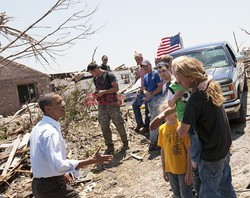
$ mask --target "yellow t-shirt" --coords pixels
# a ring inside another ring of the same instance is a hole
[[[166,123],[161,125],[159,129],[158,144],[163,150],[164,151],[165,163],[165,170],[166,172],[170,172],[174,174],[185,174],[187,169],[187,159],[186,148],[190,148],[190,140],[188,136],[188,134],[184,137],[180,137],[177,132],[176,129],[180,123],[179,121],[175,124],[170,126]]]

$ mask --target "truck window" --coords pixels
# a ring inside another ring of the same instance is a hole
[[[216,48],[202,49],[194,51],[190,51],[184,54],[180,54],[182,55],[195,58],[202,62],[207,69],[209,68],[224,67],[229,65],[229,61],[226,55],[225,51],[223,47],[218,47]]]

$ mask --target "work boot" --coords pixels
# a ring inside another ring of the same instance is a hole
[[[110,154],[114,154],[114,146],[112,145],[109,146],[108,145],[104,153],[106,155]]]
[[[145,126],[142,124],[139,125],[137,125],[135,129],[134,127],[135,132],[139,132],[139,130],[143,127]]]

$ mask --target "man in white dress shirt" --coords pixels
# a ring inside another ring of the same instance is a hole
[[[31,166],[33,174],[32,190],[35,197],[42,198],[47,198],[79,197],[78,193],[69,185],[72,180],[67,173],[74,172],[78,169],[91,164],[99,163],[103,164],[108,163],[112,160],[113,156],[111,155],[100,155],[98,150],[93,157],[86,160],[72,160],[66,159],[66,149],[64,140],[62,136],[58,120],[65,115],[64,106],[64,102],[60,96],[54,93],[46,94],[39,102],[39,106],[44,113],[42,120],[36,124],[31,133],[30,142],[30,154]]]

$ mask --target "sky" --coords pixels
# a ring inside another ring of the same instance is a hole
[[[98,5],[98,10],[95,12],[90,21],[95,29],[103,26],[97,33],[90,35],[87,39],[79,41],[61,56],[56,56],[57,65],[52,62],[50,66],[46,65],[42,66],[32,58],[16,61],[40,71],[48,73],[56,73],[72,71],[79,71],[85,69],[90,62],[95,48],[98,47],[95,55],[95,59],[98,64],[101,64],[101,58],[104,54],[108,56],[109,60],[108,64],[113,68],[124,64],[129,67],[136,65],[134,58],[134,51],[141,52],[144,58],[149,60],[153,63],[156,56],[156,52],[162,37],[173,36],[180,32],[183,41],[184,47],[189,47],[200,44],[225,40],[229,42],[236,51],[236,47],[233,35],[234,31],[241,50],[244,47],[250,47],[250,36],[240,30],[240,28],[247,29],[250,33],[250,11],[250,0],[212,0],[208,1],[196,0],[123,0],[85,0],[89,7],[93,9]],[[53,0],[27,0],[23,1],[17,0],[0,0],[1,12],[6,12],[7,15],[14,17],[9,25],[18,29],[23,30],[45,13],[57,1]],[[82,5],[73,9],[57,12],[41,23],[53,26],[60,18],[80,9]],[[40,34],[44,33],[39,30]]]

